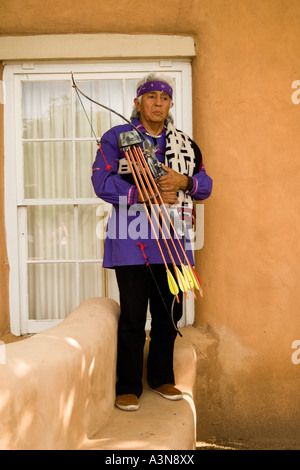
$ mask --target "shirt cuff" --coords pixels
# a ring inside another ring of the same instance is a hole
[[[187,192],[190,192],[193,188],[194,184],[193,179],[191,176],[188,176],[188,183],[186,189]]]
[[[192,181],[192,186],[190,190],[188,192],[189,195],[191,196],[197,192],[198,186],[198,180],[196,178],[190,177],[189,176],[189,180],[188,189],[190,184],[190,178]]]

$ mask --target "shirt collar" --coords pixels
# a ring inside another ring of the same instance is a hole
[[[148,132],[138,119],[133,119],[132,122],[133,125],[143,134],[147,135],[151,137],[153,137],[155,137],[150,134]],[[160,132],[159,136],[155,136],[156,139],[160,137],[165,136],[166,132],[166,125],[163,130]]]

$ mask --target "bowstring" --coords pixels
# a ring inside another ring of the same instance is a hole
[[[149,262],[148,261],[147,265],[149,269],[157,289],[161,298],[163,304],[167,313],[170,318],[174,328],[177,333],[181,337],[183,337],[182,333],[179,330],[175,323],[174,318],[174,307],[176,298],[175,295],[172,302],[171,311],[170,313],[165,302],[165,300],[162,294],[158,284],[156,280],[152,270]]]
[[[100,140],[98,139],[93,127],[92,123],[90,119],[83,103],[78,89],[77,84],[76,86],[72,86],[74,87],[78,98],[81,104],[83,110],[88,121],[93,135],[97,143],[97,145],[100,145]]]

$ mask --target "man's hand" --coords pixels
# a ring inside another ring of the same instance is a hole
[[[161,197],[164,203],[168,205],[178,204],[179,203],[176,192],[170,192],[162,191],[161,193]]]
[[[181,189],[184,190],[187,188],[188,182],[188,177],[179,173],[168,167],[162,164],[162,168],[167,172],[167,174],[159,178],[157,182],[161,193],[161,197],[164,203],[168,205],[178,204],[179,203],[177,195],[177,191]],[[142,202],[142,201],[147,199],[146,196],[143,200],[140,195],[138,197],[138,202]],[[150,202],[155,203],[155,201],[153,200]]]
[[[167,173],[167,174],[159,178],[158,183],[161,190],[163,192],[173,193],[181,189],[184,190],[187,188],[188,182],[188,177],[179,173],[168,167],[167,167],[163,164],[162,163],[162,167]]]

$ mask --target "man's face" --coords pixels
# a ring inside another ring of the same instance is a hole
[[[166,118],[169,112],[171,105],[171,100],[168,94],[164,92],[160,91],[152,91],[154,92],[149,92],[142,95],[141,103],[139,103],[138,99],[135,99],[135,103],[137,110],[140,114],[140,119],[142,123],[145,122],[151,123],[162,124],[163,125]]]

